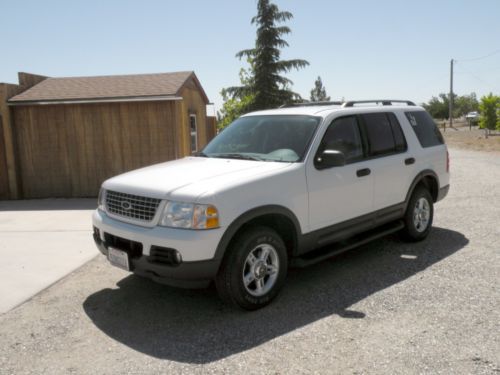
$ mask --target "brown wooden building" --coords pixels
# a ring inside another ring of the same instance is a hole
[[[215,133],[215,123],[206,116],[207,96],[193,71],[172,73],[114,76],[58,78],[51,78],[19,72],[19,85],[0,84],[0,199],[63,197],[85,197],[96,196],[101,182],[111,176],[147,165],[182,157],[202,148]]]

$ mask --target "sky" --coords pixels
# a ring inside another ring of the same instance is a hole
[[[440,93],[450,91],[450,60],[455,59],[454,90],[459,96],[475,92],[479,97],[490,92],[500,94],[500,0],[421,0],[417,1],[367,0],[274,0],[281,10],[290,11],[295,17],[286,23],[293,32],[285,37],[290,46],[282,51],[282,59],[303,58],[311,64],[304,69],[286,74],[294,82],[293,90],[308,99],[316,78],[320,76],[332,100],[347,100],[383,98],[412,100],[421,104]],[[0,82],[17,83],[17,72],[22,71],[55,77],[153,73],[194,70],[213,105],[208,114],[222,107],[221,88],[239,84],[239,71],[248,65],[234,56],[238,50],[254,47],[256,27],[249,22],[256,13],[257,0],[124,0],[46,1],[0,0]]]

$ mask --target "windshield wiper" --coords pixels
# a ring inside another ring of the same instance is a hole
[[[204,153],[200,151],[199,152],[195,152],[192,156],[199,157],[210,157]]]
[[[236,153],[222,153],[224,154],[220,154],[212,155],[213,157],[220,158],[238,159],[245,160],[253,160],[260,161],[263,159],[256,156],[244,154]]]

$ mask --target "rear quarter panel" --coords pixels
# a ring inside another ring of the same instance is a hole
[[[437,174],[439,181],[439,187],[441,188],[449,184],[450,177],[449,172],[446,171],[447,157],[447,147],[445,144],[423,148],[420,143],[405,114],[405,110],[401,109],[395,113],[402,127],[406,140],[407,140],[409,153],[414,157],[416,161],[414,165],[413,174],[414,177],[424,170],[432,170]],[[412,181],[409,181],[408,188],[411,186]]]

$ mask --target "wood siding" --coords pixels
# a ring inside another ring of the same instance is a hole
[[[0,177],[0,199],[6,199],[8,198],[15,199],[19,198],[18,167],[15,155],[14,139],[10,109],[7,103],[8,99],[48,78],[43,76],[20,72],[18,75],[19,79],[19,85],[14,84],[0,83]]]
[[[206,129],[207,133],[207,143],[214,138],[217,134],[217,120],[215,116],[207,116],[207,125]]]
[[[0,180],[1,190],[5,190],[6,187],[9,192],[9,197],[14,199],[18,197],[18,180],[15,153],[15,149],[13,145],[13,130],[11,124],[11,113],[7,104],[7,100],[21,91],[21,87],[19,85],[0,83],[0,115],[2,118],[2,129],[1,127],[3,148],[0,148],[0,159],[5,160],[5,169],[1,176],[6,175],[5,179]],[[0,161],[0,167],[3,167],[1,163]]]
[[[194,85],[194,82],[192,85],[188,85],[182,90],[181,95],[183,98],[182,104],[183,106],[182,110],[185,118],[182,130],[184,134],[183,140],[183,144],[185,152],[185,156],[191,154],[189,119],[189,115],[192,114],[196,115],[197,122],[198,144],[198,150],[201,150],[207,143],[207,135],[206,128],[207,124],[206,113],[206,103],[199,91]]]
[[[72,197],[85,197],[96,196],[101,183],[107,178],[130,170],[182,156],[183,152],[178,146],[176,124],[182,123],[179,118],[178,102],[141,102],[71,105],[17,106],[12,109],[22,194],[23,198]]]
[[[5,144],[3,130],[3,119],[0,113],[0,200],[4,199],[8,199],[9,195],[9,183],[7,169],[7,164],[5,152]]]

